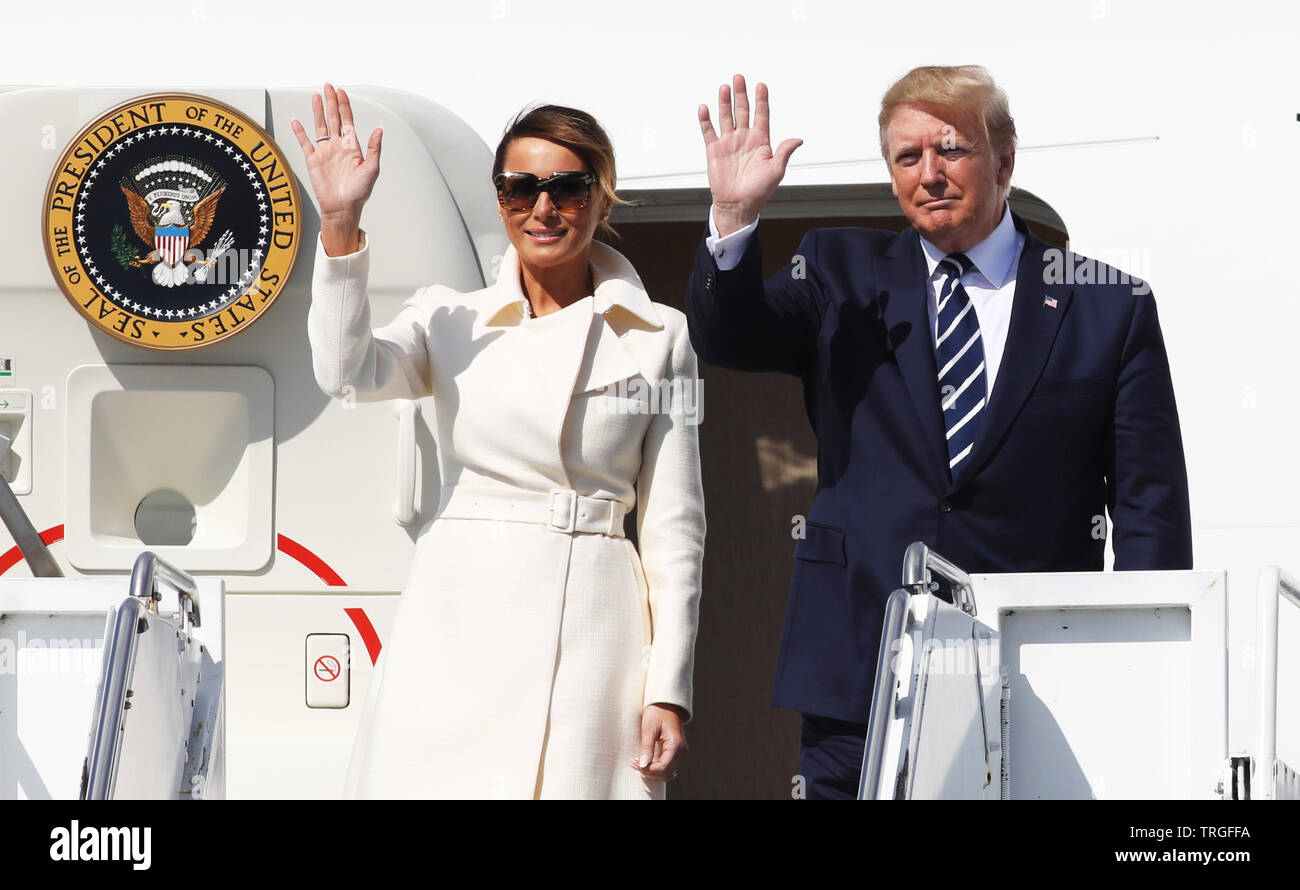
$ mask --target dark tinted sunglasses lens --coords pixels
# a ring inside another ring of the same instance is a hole
[[[589,199],[590,187],[585,174],[568,174],[556,179],[551,185],[549,190],[556,208],[563,211],[574,211],[583,208]]]
[[[509,210],[526,210],[532,208],[536,202],[538,195],[538,179],[530,174],[520,174],[498,178],[498,191],[502,202]]]

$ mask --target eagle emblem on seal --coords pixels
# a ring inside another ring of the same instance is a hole
[[[225,181],[208,165],[179,156],[151,159],[136,166],[118,184],[127,201],[130,220],[135,233],[150,250],[146,255],[132,257],[127,262],[134,267],[153,264],[152,279],[155,284],[169,288],[195,281],[204,283],[209,266],[231,246],[232,236],[228,230],[216,244],[207,260],[192,273],[190,266],[201,258],[195,251],[211,231],[219,200],[227,187]]]

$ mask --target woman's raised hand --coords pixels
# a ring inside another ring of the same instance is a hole
[[[350,102],[345,91],[326,83],[323,94],[315,94],[312,101],[316,139],[311,141],[298,119],[290,122],[304,155],[321,217],[321,238],[326,253],[335,256],[351,253],[359,249],[361,211],[378,177],[382,130],[377,128],[371,135],[364,156],[357,137]]]
[[[698,115],[706,149],[708,179],[713,201],[713,216],[720,235],[725,236],[753,222],[782,179],[790,156],[802,143],[802,139],[786,139],[773,151],[770,144],[768,95],[765,83],[757,83],[752,127],[750,123],[749,99],[743,75],[734,75],[732,86],[720,85],[718,98],[719,132],[714,131],[707,105],[699,105]]]

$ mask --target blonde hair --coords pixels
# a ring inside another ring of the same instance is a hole
[[[563,146],[579,157],[596,177],[598,193],[608,199],[610,211],[616,206],[630,204],[615,193],[616,181],[615,156],[611,141],[599,123],[592,115],[577,109],[556,105],[542,105],[521,110],[507,127],[496,149],[492,173],[493,177],[504,171],[505,158],[509,145],[516,139],[530,137],[538,138]],[[606,218],[598,224],[602,230],[612,234],[617,234]]]
[[[925,104],[974,112],[981,118],[985,142],[997,153],[1016,149],[1016,131],[1007,96],[982,66],[967,65],[963,66],[926,66],[914,68],[893,84],[883,97],[878,122],[882,153],[888,162],[887,128],[895,112],[904,105]]]

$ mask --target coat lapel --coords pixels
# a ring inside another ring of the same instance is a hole
[[[656,381],[666,374],[665,362],[668,351],[662,348],[663,322],[630,263],[614,249],[595,241],[590,258],[596,293],[551,315],[530,319],[524,316],[525,297],[519,279],[519,261],[513,247],[507,249],[496,284],[484,291],[485,329],[500,327],[513,329],[508,360],[520,373],[503,375],[502,380],[513,380],[519,396],[535,406],[533,413],[556,448],[560,449],[564,425],[574,394],[600,389],[640,373],[649,381]]]
[[[635,375],[641,370],[640,364],[629,351],[616,332],[605,321],[599,313],[593,319],[590,343],[584,355],[573,390],[574,394],[599,390]]]
[[[1018,264],[1012,309],[1007,338],[995,385],[981,430],[965,468],[954,481],[953,488],[957,488],[986,465],[1003,440],[1041,374],[1072,299],[1073,291],[1068,285],[1046,283],[1044,252],[1049,246],[1028,232],[1021,218],[1013,217],[1017,228],[1025,235],[1026,241]]]
[[[579,393],[601,389],[640,373],[646,380],[654,382],[666,375],[668,369],[662,365],[666,352],[662,347],[663,320],[653,305],[633,267],[620,253],[600,242],[593,242],[591,262],[595,282],[593,340],[579,370],[574,392]]]
[[[656,334],[664,329],[662,318],[652,304],[631,264],[618,252],[599,242],[593,242],[591,262],[595,282],[594,307],[596,317],[592,333],[593,341],[579,371],[574,393],[598,390],[640,373],[650,382],[662,377],[665,369],[655,367],[654,358],[663,354],[661,347],[647,353],[643,346],[653,346],[660,341]],[[650,332],[649,338],[637,335]]]
[[[888,253],[878,259],[877,284],[890,347],[893,351],[920,425],[920,435],[943,476],[947,476],[946,440],[940,405],[933,341],[926,305],[926,266],[917,233],[909,228],[895,239]]]
[[[532,407],[527,416],[528,428],[516,431],[519,442],[545,442],[555,454],[560,452],[564,424],[579,373],[584,362],[593,318],[593,298],[589,296],[552,314],[530,320],[524,314],[525,296],[520,282],[519,260],[511,246],[503,257],[497,282],[485,291],[484,304],[485,330],[504,328],[510,331],[508,342],[496,356],[501,366],[494,386],[510,392],[512,397]],[[554,484],[568,485],[567,479],[551,479]],[[549,459],[543,466],[552,467]]]

